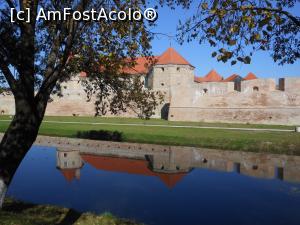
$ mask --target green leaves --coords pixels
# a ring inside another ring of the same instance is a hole
[[[236,44],[236,40],[229,40],[228,43],[228,45],[232,46]]]
[[[249,56],[245,56],[247,57],[238,57],[237,60],[246,64],[250,64],[251,62],[251,57]]]
[[[206,2],[201,4],[201,8],[204,10],[208,9],[208,3]]]
[[[232,63],[231,64],[232,66],[236,64],[237,62],[238,61],[234,60],[230,62]]]
[[[291,63],[299,59],[300,33],[300,19],[290,12],[296,11],[293,8],[298,0],[278,1],[264,0],[260,1],[254,0],[243,0],[239,1],[233,0],[203,0],[199,5],[199,9],[192,17],[188,19],[189,24],[182,24],[179,36],[182,44],[184,40],[191,41],[196,38],[200,44],[207,40],[212,47],[221,46],[224,48],[221,52],[214,50],[211,57],[215,57],[219,61],[226,62],[230,59],[231,65],[235,65],[238,61],[247,64],[251,63],[251,57],[254,52],[261,50],[271,50],[271,54],[274,60],[283,63]],[[179,0],[178,3],[185,2],[192,3],[194,0]]]

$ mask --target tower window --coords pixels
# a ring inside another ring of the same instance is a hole
[[[256,86],[254,86],[253,89],[253,91],[259,91],[259,88]]]
[[[204,93],[207,93],[208,91],[207,87],[206,89],[205,87],[203,90]]]
[[[67,157],[67,153],[64,153],[64,157]]]
[[[180,67],[177,67],[177,71],[180,71]]]
[[[161,86],[164,86],[164,83],[161,83]]]
[[[164,71],[164,67],[162,67],[161,70]]]

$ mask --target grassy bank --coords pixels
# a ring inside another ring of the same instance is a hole
[[[251,131],[212,129],[204,129],[177,127],[157,127],[135,126],[128,126],[123,124],[148,124],[171,125],[206,126],[233,127],[252,128],[293,129],[293,127],[287,126],[279,126],[236,124],[196,123],[188,122],[171,122],[162,120],[154,119],[146,121],[137,119],[119,118],[103,118],[81,117],[46,117],[45,121],[83,122],[113,123],[115,124],[75,124],[43,123],[39,133],[43,135],[56,136],[75,137],[78,131],[100,130],[111,131],[117,131],[122,132],[122,141],[131,142],[171,145],[190,146],[223,149],[259,152],[267,152],[287,154],[300,155],[300,134],[292,132]],[[2,122],[0,124],[0,132],[4,132],[8,126],[9,122]],[[0,117],[0,120],[7,119],[9,117]]]
[[[98,216],[94,214],[88,213],[80,213],[74,210],[70,209],[52,206],[44,205],[38,205],[16,201],[6,197],[3,208],[0,212],[0,224],[3,225],[73,225],[71,224],[78,225],[139,225],[133,221],[117,218],[112,215],[108,213],[103,214]]]
[[[127,123],[142,124],[165,125],[192,126],[223,127],[253,128],[286,129],[294,129],[294,126],[275,125],[253,124],[249,124],[227,123],[215,123],[197,122],[193,122],[171,121],[159,119],[144,120],[136,118],[131,118],[109,117],[81,117],[61,116],[45,116],[44,121],[52,121],[75,122],[87,122],[110,123],[129,124]],[[10,116],[0,116],[0,120],[11,120]]]

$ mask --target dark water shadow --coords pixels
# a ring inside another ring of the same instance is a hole
[[[4,204],[2,210],[16,213],[21,213],[26,210],[32,208],[36,206],[35,204],[19,202],[17,201],[15,202],[4,202]]]
[[[70,225],[75,223],[80,217],[82,213],[80,213],[72,209],[70,209],[62,221],[56,225]]]

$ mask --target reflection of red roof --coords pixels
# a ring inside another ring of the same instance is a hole
[[[214,69],[212,70],[204,77],[203,77],[201,82],[219,82],[223,80],[223,79]]]
[[[176,186],[175,185],[187,174],[185,173],[178,173],[174,174],[162,173],[157,173],[157,175],[164,183],[168,188],[172,188]]]
[[[156,64],[161,65],[173,64],[178,65],[191,65],[188,61],[181,56],[176,50],[172,48],[168,48],[162,55],[158,57],[158,60]]]
[[[230,76],[223,81],[225,82],[229,82],[233,81],[238,77],[240,76],[236,74],[234,74]]]
[[[114,157],[94,155],[83,154],[81,156],[83,160],[91,165],[97,169],[116,172],[121,172],[131,174],[135,174],[149,176],[154,176],[158,177],[162,180],[164,184],[170,188],[174,187],[186,174],[184,173],[171,174],[167,173],[159,173],[151,171],[148,166],[148,162],[145,160]]]
[[[147,161],[143,160],[133,159],[123,158],[113,157],[103,156],[93,155],[89,155],[83,154],[85,155],[81,155],[82,159],[86,162],[90,164],[97,169],[105,170],[109,171],[118,172],[123,172],[131,174],[138,174],[152,176],[153,172],[149,170]]]
[[[60,170],[65,178],[68,182],[72,181],[76,176],[76,169],[62,169]]]
[[[248,74],[244,79],[245,80],[250,80],[257,79],[257,76],[251,72],[249,73]]]

